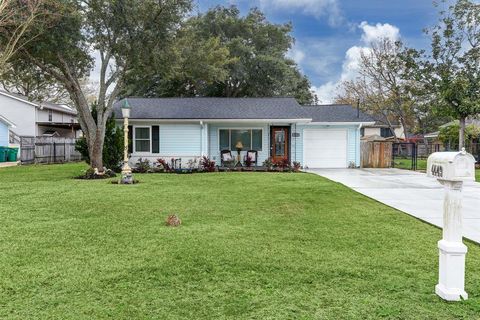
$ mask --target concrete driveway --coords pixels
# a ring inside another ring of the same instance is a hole
[[[311,169],[307,172],[314,173],[345,185],[356,191],[380,202],[442,228],[443,222],[443,198],[444,194],[443,187],[434,178],[428,178],[425,174],[411,171],[396,169]],[[472,182],[465,182],[463,193],[463,232],[465,237],[480,244],[480,183]]]

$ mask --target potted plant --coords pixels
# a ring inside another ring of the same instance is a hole
[[[266,170],[267,171],[271,171],[273,168],[274,164],[271,158],[267,158],[262,164],[262,165]]]
[[[157,168],[159,168],[159,172],[164,172],[168,173],[172,172],[172,168],[171,167],[167,162],[166,160],[160,158],[158,159],[157,160],[157,164],[158,162]]]
[[[215,172],[216,168],[215,165],[215,161],[211,160],[206,156],[203,156],[200,161],[200,166],[204,172]]]
[[[295,172],[299,172],[301,170],[301,166],[300,162],[294,161],[293,164],[293,171]]]
[[[253,171],[253,166],[252,168],[253,162],[253,161],[251,157],[247,155],[245,159],[245,164],[244,171]]]

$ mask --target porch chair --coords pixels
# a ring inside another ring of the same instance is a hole
[[[257,166],[258,155],[258,151],[254,150],[248,150],[245,156],[244,157],[244,163],[246,163],[247,158],[250,157],[252,164],[252,166]]]
[[[222,150],[221,153],[221,165],[230,167],[234,165],[235,161],[235,159],[232,154],[231,151],[232,150]]]

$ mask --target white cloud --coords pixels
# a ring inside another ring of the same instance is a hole
[[[316,94],[319,100],[318,102],[321,104],[327,104],[334,100],[335,96],[335,92],[337,87],[337,83],[336,82],[332,82],[330,81],[318,87],[314,86],[311,86],[311,90]]]
[[[377,40],[388,38],[394,41],[400,39],[400,29],[387,23],[383,24],[378,23],[375,25],[371,25],[366,22],[362,22],[358,27],[363,31],[360,40],[363,45],[355,46],[350,47],[346,52],[344,58],[341,75],[336,80],[330,81],[318,87],[312,85],[312,90],[316,93],[321,103],[332,103],[338,91],[338,88],[343,81],[353,80],[358,74],[362,52],[368,52],[369,48],[368,45]]]
[[[301,49],[296,46],[295,46],[289,50],[287,54],[287,56],[293,60],[298,64],[299,64],[303,61],[305,57],[305,53]]]
[[[361,38],[365,44],[369,44],[377,40],[382,39],[389,39],[395,41],[400,38],[400,32],[399,28],[387,23],[384,24],[378,23],[375,25],[370,25],[364,20],[358,27],[364,31]]]
[[[263,10],[271,9],[278,10],[290,10],[300,12],[304,14],[313,16],[319,19],[325,17],[328,19],[328,23],[332,26],[338,26],[344,19],[337,0],[259,0],[260,6]]]

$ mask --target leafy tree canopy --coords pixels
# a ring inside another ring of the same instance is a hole
[[[274,24],[266,20],[264,14],[257,9],[253,9],[245,16],[241,16],[238,8],[234,6],[226,8],[218,6],[202,14],[192,17],[185,22],[172,50],[171,69],[166,71],[162,65],[154,64],[148,65],[140,72],[136,72],[128,82],[128,93],[141,96],[214,96],[233,97],[294,96],[301,103],[314,103],[314,97],[310,89],[309,80],[301,73],[293,60],[287,57],[288,50],[292,47],[294,40],[290,34],[292,29],[292,24]],[[145,73],[144,70],[153,70]]]
[[[41,70],[41,77],[50,77],[62,85],[78,112],[78,118],[86,139],[92,168],[103,169],[102,153],[107,119],[111,113],[113,103],[124,88],[125,80],[131,72],[153,60],[153,52],[164,51],[175,37],[178,27],[191,7],[191,0],[63,0],[54,2],[56,6],[46,10],[54,11],[58,18],[47,32],[39,32],[45,28],[43,23],[34,23],[25,34],[25,39],[33,39],[23,44],[11,59],[12,64],[21,63],[26,65],[27,70]],[[81,83],[89,76],[94,64],[92,56],[94,52],[98,53],[100,69],[97,81],[98,89],[96,93],[97,111],[96,116],[92,116],[85,88]],[[23,0],[15,2],[16,9],[21,9]]]
[[[439,139],[444,143],[452,147],[457,147],[459,143],[459,130],[460,126],[457,120],[456,122],[442,127],[439,132]],[[480,139],[480,127],[474,124],[470,124],[465,126],[465,146],[467,147],[476,140]]]
[[[432,28],[428,29],[427,33],[431,38],[431,50],[427,52],[421,50],[411,49],[406,50],[404,57],[409,69],[408,78],[417,82],[422,89],[424,95],[432,95],[433,108],[437,114],[458,119],[460,124],[459,129],[459,147],[461,148],[465,140],[466,118],[480,113],[480,5],[471,0],[457,0],[454,4],[441,11],[438,23]],[[441,1],[436,6],[447,6],[447,1]]]

